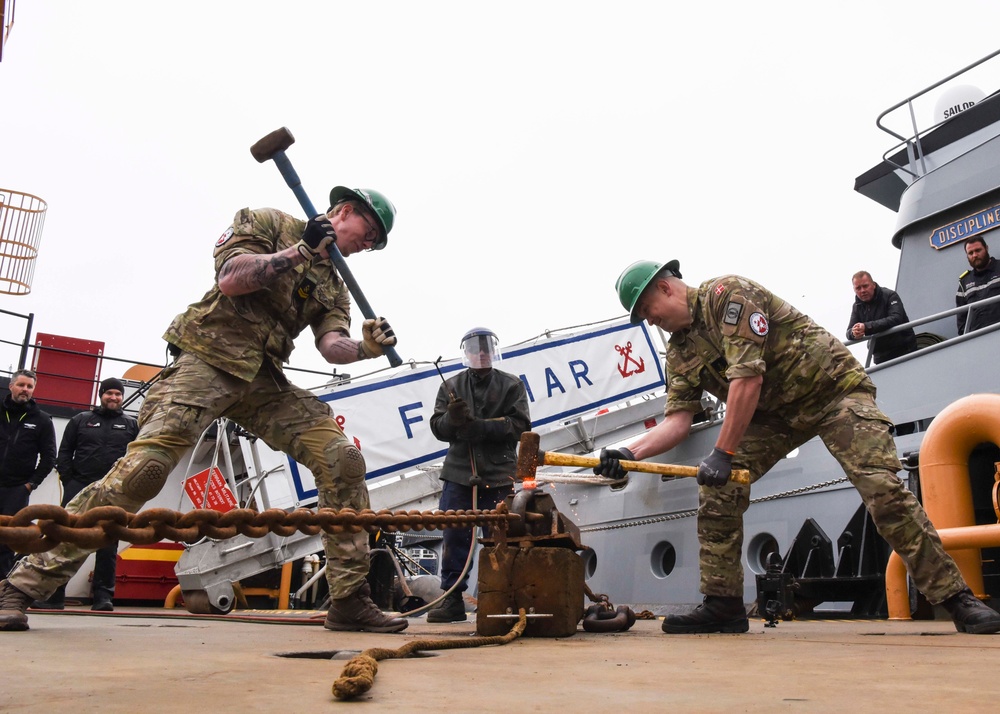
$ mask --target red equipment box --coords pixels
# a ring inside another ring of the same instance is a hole
[[[40,403],[81,411],[91,408],[95,403],[105,343],[37,332],[32,363],[32,369],[39,375],[33,397]]]
[[[117,559],[116,582],[114,597],[115,602],[129,600],[164,601],[169,592],[179,583],[174,570],[184,548],[183,544],[167,541],[146,545],[132,545],[119,553]]]

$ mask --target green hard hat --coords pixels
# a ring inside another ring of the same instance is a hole
[[[330,206],[332,207],[345,200],[358,200],[366,204],[378,220],[382,231],[380,236],[373,246],[373,250],[380,250],[387,245],[387,235],[393,227],[396,210],[391,201],[383,194],[377,190],[361,188],[353,189],[342,186],[335,186],[330,193]]]
[[[619,277],[615,287],[622,305],[629,313],[631,323],[638,323],[642,320],[636,316],[635,309],[641,295],[657,275],[665,271],[671,273],[680,279],[679,260],[672,260],[664,264],[652,261],[637,261],[626,268]]]

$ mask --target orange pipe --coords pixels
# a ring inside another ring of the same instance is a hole
[[[178,599],[182,593],[181,586],[178,584],[173,587],[166,596],[164,603],[164,608],[171,609],[175,607]]]
[[[281,577],[278,595],[278,609],[283,610],[289,609],[290,591],[292,572],[292,562],[290,561],[283,564],[281,573]],[[182,598],[182,591],[179,584],[173,587],[165,598],[164,604],[164,608],[171,609],[175,607],[179,598]]]
[[[888,560],[885,574],[888,614],[889,620],[910,620],[911,616],[907,581],[907,572],[903,560],[896,552],[892,552]],[[941,529],[937,530],[947,552],[955,549],[993,547],[1000,546],[1000,524],[988,524]]]
[[[287,561],[282,567],[278,601],[278,610],[289,610],[290,589],[292,574],[292,561]]]
[[[971,485],[968,466],[970,453],[979,443],[990,442],[1000,445],[1000,394],[976,394],[959,399],[942,410],[932,422],[922,442],[919,457],[921,491],[923,495],[923,504],[928,516],[938,530],[975,525]],[[977,549],[962,549],[952,554],[969,587],[978,595],[984,592],[981,557]]]

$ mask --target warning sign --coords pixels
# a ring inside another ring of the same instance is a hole
[[[208,508],[224,513],[238,507],[235,497],[218,468],[212,467],[190,477],[185,481],[184,489],[196,508]],[[206,498],[206,483],[209,484]],[[209,481],[209,472],[212,476]]]

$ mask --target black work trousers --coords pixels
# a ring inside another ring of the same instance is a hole
[[[30,492],[25,483],[11,486],[0,486],[0,515],[14,515],[29,504]],[[15,552],[5,544],[0,544],[0,578],[5,578],[16,561]]]
[[[109,598],[113,596],[116,579],[116,564],[118,543],[116,541],[95,552],[95,564],[92,585],[92,592],[95,598],[100,590],[106,593]],[[84,488],[90,484],[88,483],[72,479],[63,483],[64,491],[61,505],[65,508],[70,501]]]

